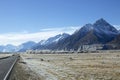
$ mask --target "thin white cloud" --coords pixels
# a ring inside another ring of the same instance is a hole
[[[54,28],[49,28],[41,29],[40,32],[32,33],[27,32],[29,31],[24,31],[20,33],[15,33],[15,32],[3,34],[0,34],[0,45],[8,45],[6,44],[20,45],[20,44],[25,42],[28,41],[32,41],[39,42],[41,40],[46,39],[53,36],[58,35],[56,34],[67,33],[72,34],[75,30],[80,28],[80,26],[76,26],[78,27],[68,27]]]
[[[63,27],[59,28],[61,27],[57,28],[45,28],[40,30],[41,32],[50,31],[56,31],[63,32],[71,34],[76,30],[81,28],[81,26],[77,26],[75,27],[71,26],[69,27]]]

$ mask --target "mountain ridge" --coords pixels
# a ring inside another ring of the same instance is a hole
[[[73,49],[74,50],[78,50],[79,46],[84,45],[100,44],[106,44],[114,39],[119,33],[117,29],[102,18],[98,20],[94,23],[93,24],[89,24],[91,23],[85,25],[78,30],[73,33],[73,34],[66,38],[61,41],[60,41],[56,44],[51,44],[46,47],[46,49],[59,50],[63,49],[66,50],[66,49],[69,50]]]

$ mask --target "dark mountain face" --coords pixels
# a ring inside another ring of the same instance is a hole
[[[115,49],[113,50],[117,49],[120,49],[120,34],[116,36],[113,40],[109,42],[104,45],[103,49],[112,49],[110,50]]]
[[[115,44],[120,45],[120,34],[117,36],[110,42],[107,44]]]
[[[103,19],[100,19],[96,21],[93,25],[95,29],[94,33],[97,37],[99,41],[100,42],[105,44],[105,43],[110,41],[115,38],[118,33],[118,30],[116,29],[111,25]]]
[[[102,43],[103,44],[110,41],[115,38],[118,33],[117,29],[116,29],[111,25],[103,19],[100,19],[96,21],[93,25],[91,24],[87,24],[80,29],[77,33],[73,34],[73,37],[75,35],[79,35],[77,37],[79,41],[79,43],[84,44]],[[92,40],[95,40],[95,42],[92,42]]]

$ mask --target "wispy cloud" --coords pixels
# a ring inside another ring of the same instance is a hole
[[[80,26],[72,27],[73,26],[69,27],[63,27],[59,28],[61,27],[57,28],[45,28],[40,30],[40,32],[30,33],[27,31],[25,31],[18,33],[13,32],[11,33],[0,34],[0,45],[4,45],[9,44],[18,45],[27,41],[31,41],[40,42],[38,41],[43,40],[56,35],[58,34],[67,33],[72,34],[75,30],[80,28]]]
[[[40,30],[42,32],[51,31],[54,32],[52,31],[62,32],[63,34],[63,32],[71,34],[76,30],[81,28],[81,26],[77,26],[75,27],[72,26],[68,27],[63,27],[59,28],[61,27],[55,28],[44,28]]]

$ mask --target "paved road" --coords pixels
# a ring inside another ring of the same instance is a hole
[[[3,59],[0,59],[0,80],[7,80],[5,78],[7,74],[8,76],[8,72],[10,71],[10,69],[17,59],[18,57],[18,55],[14,55],[16,56],[11,56],[7,58]]]

